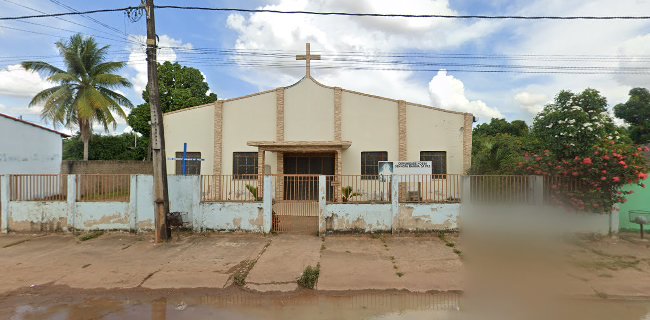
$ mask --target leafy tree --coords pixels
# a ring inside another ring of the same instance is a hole
[[[520,137],[505,133],[498,133],[494,135],[483,135],[474,136],[472,148],[472,166],[470,170],[470,174],[513,174],[517,169],[517,165],[523,158],[523,151],[526,147],[526,137]]]
[[[168,112],[213,102],[217,100],[216,94],[212,93],[208,93],[209,87],[200,71],[194,68],[183,66],[178,63],[165,62],[158,65],[159,86],[161,106],[162,112]],[[149,126],[150,117],[149,92],[147,87],[142,93],[142,97],[146,102],[132,109],[128,117],[128,124],[132,127],[134,131],[141,133],[144,137],[149,137],[150,133],[150,124]]]
[[[509,122],[504,119],[493,118],[489,123],[479,124],[473,131],[473,135],[478,136],[495,136],[499,134],[508,134],[512,136],[516,136],[520,137],[528,135],[529,129],[526,123],[522,120],[516,120]]]
[[[517,163],[522,160],[524,151],[527,147],[529,143],[528,126],[523,120],[516,120],[509,122],[504,119],[499,119],[493,118],[490,122],[478,125],[473,131],[472,158],[472,165],[469,174],[511,174],[516,170]]]
[[[93,135],[90,141],[90,147],[89,160],[143,160],[146,156],[148,148],[148,140],[138,136],[133,133],[125,133],[125,134],[113,136],[107,135]],[[83,143],[79,134],[64,140],[63,147],[63,160],[81,160],[83,156]]]
[[[578,94],[562,90],[556,97],[554,103],[547,105],[535,118],[531,133],[536,140],[536,152],[524,154],[524,160],[518,166],[521,173],[549,176],[551,195],[559,202],[577,210],[590,210],[610,213],[614,204],[625,202],[625,197],[628,193],[621,190],[624,185],[634,183],[646,187],[641,181],[647,179],[647,166],[641,153],[645,150],[633,145],[625,130],[616,127],[607,111],[607,101],[595,89],[587,89]]]
[[[597,90],[587,89],[577,95],[569,91],[561,91],[556,97],[554,103],[548,105],[534,118],[531,134],[538,144],[539,150],[549,150],[560,159],[569,159],[587,154],[594,146],[599,144],[605,139],[612,139],[616,141],[628,138],[617,129],[607,111],[607,101]]]
[[[629,128],[629,133],[633,141],[638,144],[641,144],[650,142],[650,91],[645,88],[632,88],[629,93],[629,98],[627,102],[619,104],[614,107],[615,116],[622,119],[631,126]]]
[[[37,93],[30,102],[29,107],[43,104],[42,118],[53,122],[55,126],[60,124],[70,128],[78,127],[83,144],[83,160],[89,160],[89,141],[91,137],[93,123],[99,123],[107,132],[110,124],[115,128],[117,124],[114,114],[119,117],[127,118],[122,106],[130,108],[132,104],[127,98],[112,89],[123,87],[130,87],[131,83],[123,77],[113,73],[124,67],[125,62],[106,62],[106,56],[109,46],[99,47],[93,37],[85,38],[79,34],[75,34],[67,42],[59,41],[54,44],[63,58],[66,70],[60,69],[48,63],[40,61],[26,61],[21,64],[27,70],[41,72],[48,76],[47,80],[57,85]]]

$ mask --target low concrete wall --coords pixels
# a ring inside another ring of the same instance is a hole
[[[10,212],[8,216],[8,224],[11,231],[28,232],[54,232],[67,231],[69,226],[68,215],[68,207],[66,202],[61,202],[23,201],[10,202],[8,208]]]
[[[151,161],[123,160],[92,160],[88,161],[76,160],[65,160],[61,162],[61,174],[132,174],[153,175],[153,167]]]
[[[0,193],[2,232],[55,232],[77,230],[99,230],[149,231],[154,229],[153,176],[133,175],[130,179],[130,196],[128,202],[77,202],[76,197],[76,175],[67,176],[68,198],[63,201],[9,201],[9,176],[0,176]],[[171,212],[180,212],[188,227],[198,231],[211,230],[259,232],[270,232],[271,224],[271,194],[268,195],[269,200],[264,202],[201,202],[200,176],[168,176],[168,186]],[[265,178],[266,190],[273,191],[272,178]]]
[[[348,232],[352,231],[363,232],[392,231],[392,215],[391,204],[357,204],[350,203],[346,204],[326,204],[326,212],[324,216],[326,221],[327,230],[334,231]]]
[[[261,233],[265,232],[265,219],[271,219],[271,215],[265,216],[264,208],[262,202],[245,203],[237,202],[225,202],[215,203],[205,202],[200,204],[200,216],[195,217],[194,223],[199,227],[201,231],[207,230],[224,231],[240,231],[257,232]]]
[[[442,230],[450,230],[459,228],[457,223],[460,212],[460,203],[454,203],[452,204],[400,204],[398,214],[394,222],[394,229],[401,231],[419,231]]]
[[[395,212],[391,204],[361,204],[347,203],[345,204],[327,204],[324,216],[326,223],[326,230],[337,232],[365,232],[436,231],[449,230],[458,228],[457,221],[460,211],[460,204],[400,204]]]

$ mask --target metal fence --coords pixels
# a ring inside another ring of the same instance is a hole
[[[575,177],[557,176],[544,176],[544,199],[546,203],[556,205],[564,204],[578,200],[583,203],[588,202],[601,202],[601,194],[597,193],[592,193],[593,187],[581,179]]]
[[[202,175],[200,183],[201,185],[201,201],[207,202],[226,201],[232,201],[249,202],[260,201],[263,199],[262,184],[263,186],[262,175],[253,174],[249,175]]]
[[[413,203],[456,203],[460,202],[461,194],[461,175],[455,174],[439,174],[430,175],[405,175],[395,176],[399,181],[399,186],[400,202]]]
[[[530,176],[520,175],[473,175],[469,177],[471,192],[470,201],[474,203],[504,204],[527,203],[531,202],[533,199],[532,181]]]
[[[67,201],[67,175],[56,175],[48,174],[30,175],[23,174],[19,175],[10,175],[10,201]]]
[[[375,175],[331,175],[326,177],[329,187],[327,200],[330,202],[355,203],[387,203],[391,201],[391,183],[389,178]]]
[[[77,201],[84,202],[128,202],[130,199],[130,175],[126,174],[114,174],[110,175],[104,174],[85,174],[83,175],[77,175]]]

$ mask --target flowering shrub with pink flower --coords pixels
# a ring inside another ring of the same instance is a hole
[[[576,210],[596,212],[610,212],[614,204],[626,202],[626,196],[633,191],[622,191],[623,186],[629,184],[637,184],[642,187],[646,187],[644,180],[648,178],[648,168],[641,152],[648,151],[648,147],[638,147],[628,144],[621,144],[609,139],[602,143],[589,149],[583,155],[567,159],[557,155],[548,150],[538,153],[525,153],[524,160],[518,164],[520,173],[545,176],[549,195],[556,203],[565,205]]]

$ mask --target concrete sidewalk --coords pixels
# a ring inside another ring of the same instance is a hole
[[[370,290],[406,290],[414,292],[439,291],[464,291],[464,265],[458,251],[458,237],[451,235],[442,240],[435,235],[411,235],[405,236],[337,235],[320,238],[312,236],[289,235],[221,234],[198,235],[184,234],[163,245],[154,245],[150,234],[109,233],[83,242],[71,235],[1,235],[0,243],[0,294],[8,294],[17,289],[36,286],[60,285],[83,289],[113,289],[146,288],[155,289],[198,288],[222,289],[232,285],[241,285],[250,290],[263,292],[276,291],[292,291],[298,289],[296,282],[307,265],[320,266],[320,275],[315,289],[325,291]],[[647,244],[620,239],[616,241],[610,240],[586,241],[576,247],[576,259],[580,259],[581,269],[576,271],[581,280],[577,281],[581,294],[590,294],[627,297],[650,297],[650,256],[647,252]]]

